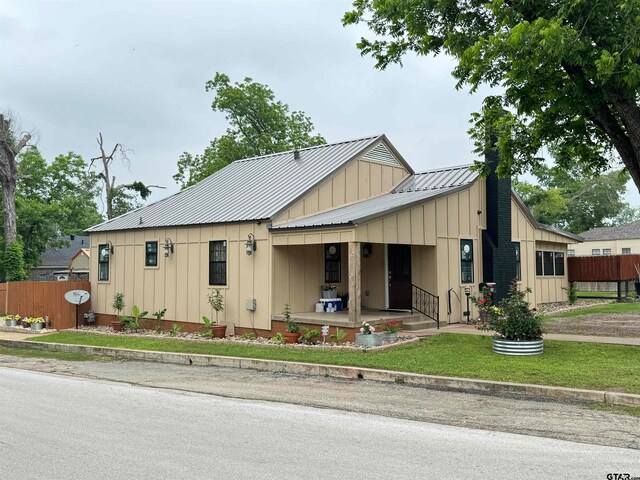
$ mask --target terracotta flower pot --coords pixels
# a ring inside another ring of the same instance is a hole
[[[113,320],[111,323],[112,328],[114,331],[118,331],[118,332],[123,330],[123,323],[119,320]]]
[[[286,340],[286,343],[290,344],[294,344],[298,342],[300,336],[301,336],[300,332],[290,333],[292,332],[284,332],[283,335]]]
[[[227,325],[213,325],[212,328],[212,332],[213,338],[225,338]]]

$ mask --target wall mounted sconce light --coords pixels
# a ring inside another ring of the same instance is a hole
[[[114,247],[112,243],[113,242],[107,241],[105,245],[106,245],[106,248],[103,248],[101,253],[104,258],[109,258],[109,256],[114,254]]]
[[[366,243],[362,245],[362,256],[365,258],[367,258],[371,256],[372,252],[372,244],[368,243]]]
[[[164,256],[167,257],[174,252],[174,245],[171,239],[169,238],[165,238],[164,249]]]
[[[251,233],[249,234],[248,235],[248,239],[245,245],[246,249],[246,254],[250,256],[251,256],[254,251],[256,251],[257,247],[257,246],[254,235]]]

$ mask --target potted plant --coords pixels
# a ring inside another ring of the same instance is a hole
[[[145,317],[148,313],[148,311],[141,311],[135,304],[132,308],[132,316],[127,316],[121,317],[121,321],[124,329],[132,331],[137,331],[140,327],[140,320]]]
[[[478,309],[480,318],[478,323],[483,324],[488,323],[493,307],[494,309],[493,300],[493,295],[487,287],[483,287],[479,296],[478,297],[474,296],[470,297]]]
[[[27,317],[22,321],[29,324],[31,329],[35,331],[39,331],[43,329],[45,323],[45,319],[42,317]]]
[[[16,315],[6,315],[2,318],[5,320],[5,325],[9,327],[16,327],[18,320],[22,317],[18,314],[14,314]]]
[[[336,299],[337,297],[337,287],[328,284],[321,286],[322,294],[322,298],[325,299]]]
[[[226,325],[219,325],[219,312],[224,311],[224,299],[219,289],[217,289],[213,292],[210,292],[207,297],[208,302],[212,309],[212,311],[215,311],[215,324],[211,326],[212,334],[214,338],[224,338],[226,333]]]
[[[492,343],[494,352],[506,355],[534,355],[543,353],[543,340],[542,317],[536,308],[531,308],[525,298],[526,294],[531,292],[530,288],[520,292],[515,282],[510,285],[508,296],[499,302],[498,306],[493,306],[489,312],[488,322],[480,324],[477,328],[484,331],[495,331]]]
[[[368,323],[366,322],[362,322],[362,326],[360,329],[360,333],[355,334],[356,339],[355,343],[359,346],[368,347],[378,346],[382,345],[382,337],[380,334],[376,334],[376,328]]]
[[[397,342],[398,338],[398,332],[400,328],[400,322],[396,320],[386,322],[383,328],[384,337],[383,340],[387,342]]]
[[[122,312],[125,307],[124,297],[124,293],[117,292],[114,294],[112,306],[117,313],[117,319],[111,321],[113,331],[122,331],[123,327],[123,323],[121,317]]]
[[[291,319],[291,313],[289,305],[285,304],[284,306],[283,315],[286,325],[285,331],[283,335],[286,340],[286,343],[294,344],[297,343],[301,335],[300,326],[296,322]]]

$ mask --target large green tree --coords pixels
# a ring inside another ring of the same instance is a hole
[[[230,125],[225,134],[212,140],[203,153],[194,155],[184,152],[178,160],[178,172],[173,178],[184,188],[200,181],[235,160],[327,143],[320,134],[314,134],[314,127],[310,118],[300,111],[290,112],[288,105],[276,100],[273,92],[268,86],[255,82],[250,78],[232,84],[229,77],[222,73],[216,73],[213,79],[206,83],[206,90],[216,92],[212,105],[213,111],[224,112]]]
[[[538,220],[543,223],[576,233],[580,233],[596,227],[610,226],[628,222],[638,219],[638,210],[630,207],[623,197],[629,177],[628,173],[621,171],[614,171],[594,177],[584,174],[577,166],[567,170],[556,167],[550,168],[542,166],[535,168],[538,184],[521,181],[514,182],[514,188]]]
[[[502,94],[486,97],[483,111],[473,116],[471,133],[480,154],[489,148],[486,131],[497,131],[501,162],[499,174],[503,176],[517,174],[541,163],[537,153],[543,145],[547,145],[562,168],[578,163],[586,173],[604,172],[611,163],[611,151],[615,150],[640,190],[640,2],[636,0],[415,0],[356,0],[352,11],[346,13],[343,19],[345,25],[365,22],[377,38],[363,39],[357,44],[363,55],[372,55],[382,70],[392,63],[399,63],[407,52],[428,55],[446,53],[458,61],[453,73],[459,88],[467,84],[473,92],[484,83]]]
[[[18,172],[18,182],[16,192],[17,231],[24,244],[23,256],[26,266],[30,267],[38,264],[42,253],[47,247],[60,246],[59,236],[63,235],[80,234],[87,228],[102,221],[95,200],[99,192],[96,176],[88,171],[88,165],[80,156],[72,152],[57,156],[51,163],[47,162],[36,148],[30,148],[20,155],[17,166]]]

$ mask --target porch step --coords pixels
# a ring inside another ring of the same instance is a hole
[[[422,330],[427,329],[436,328],[437,324],[436,321],[430,318],[423,315],[412,315],[406,319],[403,319],[403,330],[412,332],[418,330]]]

